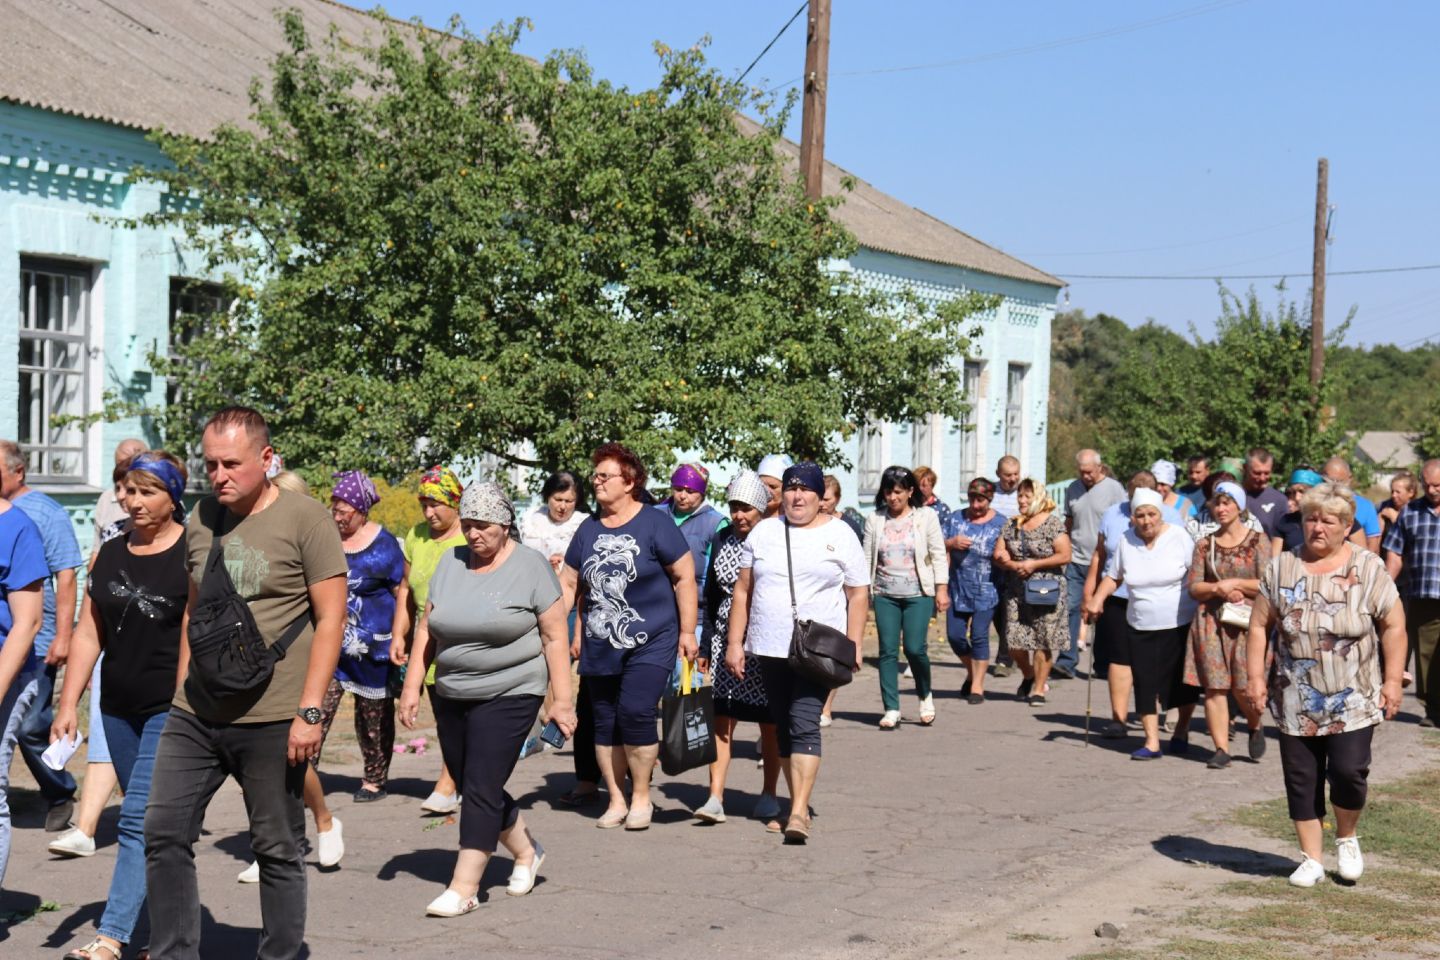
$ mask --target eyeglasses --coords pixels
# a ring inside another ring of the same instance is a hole
[[[603,484],[612,479],[620,478],[623,474],[613,473],[615,474],[595,472],[591,476],[591,481],[596,484]]]

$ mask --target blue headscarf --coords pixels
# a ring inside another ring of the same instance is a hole
[[[137,456],[129,462],[128,471],[144,471],[157,477],[162,481],[171,497],[174,508],[174,517],[177,522],[184,522],[186,512],[182,499],[185,487],[185,481],[177,467],[171,462],[152,453],[145,453]]]

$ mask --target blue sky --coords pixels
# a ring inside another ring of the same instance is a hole
[[[834,0],[826,157],[887,192],[1054,274],[1293,274],[1290,295],[1308,298],[1316,159],[1330,158],[1330,202],[1336,206],[1329,263],[1332,271],[1440,263],[1440,112],[1439,3],[1377,0],[1155,0],[962,2]],[[799,0],[698,2],[633,0],[389,0],[387,12],[440,26],[456,12],[478,33],[497,21],[525,15],[535,22],[521,49],[537,58],[556,48],[582,48],[600,76],[642,89],[659,76],[652,41],[683,47],[708,34],[710,63],[733,77],[754,58],[799,5]],[[1350,343],[1440,341],[1440,270],[1330,278],[1326,313],[1332,326],[1356,305]],[[1120,317],[1133,325],[1150,318],[1180,330],[1209,331],[1219,308],[1214,282],[1072,280],[1071,304]],[[803,66],[803,14],[747,78],[768,88],[796,80]],[[1237,290],[1252,282],[1271,301],[1273,280],[1232,280]],[[873,72],[959,60],[969,62],[927,69]]]

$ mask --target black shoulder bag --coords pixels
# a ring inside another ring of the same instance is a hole
[[[226,511],[222,505],[220,517],[212,530],[213,540],[197,593],[196,605],[189,618],[187,635],[190,649],[189,675],[209,696],[225,698],[256,690],[269,682],[275,667],[302,632],[311,617],[308,608],[290,624],[273,645],[267,646],[246,600],[236,591],[223,559],[223,539]]]
[[[815,683],[830,689],[835,689],[852,682],[857,647],[846,633],[819,622],[799,619],[790,546],[789,521],[781,519],[784,524],[787,560],[787,570],[794,622],[788,658],[790,668]]]

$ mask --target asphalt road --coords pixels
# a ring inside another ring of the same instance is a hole
[[[938,721],[931,729],[915,724],[916,702],[906,683],[905,724],[893,733],[876,730],[880,699],[872,667],[842,693],[834,726],[827,732],[811,843],[790,847],[745,816],[761,783],[749,731],[731,773],[725,825],[699,826],[687,813],[707,797],[703,770],[658,781],[660,808],[650,831],[595,830],[599,807],[572,810],[553,803],[571,782],[569,750],[523,760],[509,784],[549,854],[537,887],[524,899],[504,895],[510,860],[497,857],[486,874],[481,909],[454,920],[425,919],[423,909],[449,878],[459,834],[453,821],[422,817],[418,807],[438,766],[438,750],[395,757],[390,798],[358,807],[348,799],[359,783],[353,754],[322,768],[332,807],[344,822],[347,853],[339,869],[322,872],[310,859],[308,940],[310,957],[450,957],[460,953],[522,957],[832,957],[1069,956],[1098,945],[1092,928],[1106,920],[1142,928],[1147,915],[1232,874],[1290,870],[1288,846],[1257,838],[1225,822],[1228,810],[1283,791],[1276,748],[1258,765],[1238,760],[1225,772],[1205,769],[1210,743],[1197,722],[1192,756],[1137,764],[1126,755],[1140,742],[1083,741],[1085,681],[1054,683],[1049,705],[1034,710],[1012,698],[1019,678],[992,681],[989,702],[973,707],[956,698],[962,672],[948,652],[936,654]],[[86,861],[50,858],[38,797],[16,790],[16,828],[0,913],[23,917],[0,929],[0,953],[12,957],[59,954],[88,940],[106,895],[114,854],[114,807],[102,822],[100,853]],[[247,860],[248,842],[239,791],[228,783],[212,804],[196,854],[205,908],[203,957],[216,960],[253,957],[260,918],[256,888],[234,882]],[[1379,732],[1372,778],[1398,777],[1437,755],[1423,744],[1411,699],[1405,715]],[[1094,704],[1103,710],[1103,683],[1096,682]],[[43,902],[58,906],[29,916]]]

